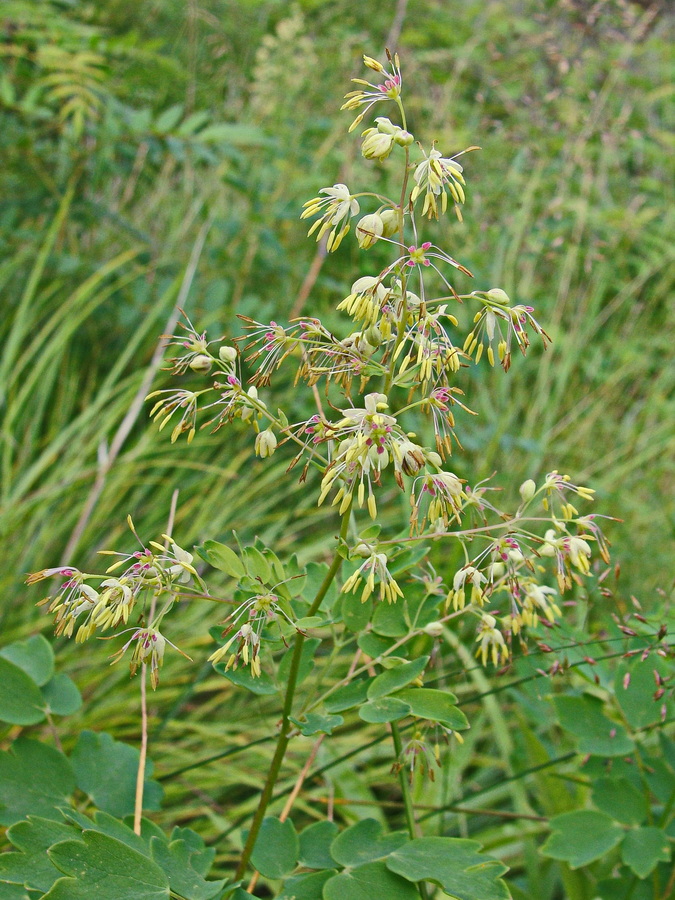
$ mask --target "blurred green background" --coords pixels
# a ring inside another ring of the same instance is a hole
[[[645,609],[657,608],[672,589],[675,468],[673,182],[672,22],[663,4],[538,0],[401,0],[396,4],[347,0],[136,0],[4,0],[0,12],[0,487],[0,617],[7,641],[50,626],[33,605],[43,594],[22,584],[27,572],[67,561],[93,567],[97,549],[129,547],[128,513],[145,539],[164,532],[175,489],[178,493],[174,535],[182,546],[238,531],[245,540],[258,534],[281,555],[289,548],[314,558],[333,537],[313,490],[284,475],[289,460],[282,450],[266,462],[253,458],[251,436],[234,428],[200,432],[190,447],[151,426],[143,396],[172,382],[155,353],[177,302],[210,337],[241,334],[236,313],[281,321],[300,312],[321,316],[340,334],[349,324],[333,310],[359,275],[372,274],[387,258],[377,246],[365,255],[348,238],[336,254],[324,259],[299,218],[302,203],[333,182],[386,191],[391,172],[360,157],[357,135],[346,135],[351,114],[337,112],[351,77],[363,75],[361,57],[399,49],[414,135],[450,155],[476,143],[483,149],[464,158],[468,186],[463,225],[449,219],[424,231],[475,273],[461,290],[503,288],[516,301],[530,303],[554,342],[546,353],[534,344],[527,358],[515,357],[508,375],[484,365],[462,370],[457,381],[478,417],[460,416],[452,469],[472,483],[490,476],[516,498],[519,484],[556,468],[597,489],[594,511],[624,520],[606,523],[621,576],[607,578],[608,597],[593,593],[595,625],[637,599]],[[152,751],[164,774],[236,742],[268,739],[278,712],[267,700],[232,690],[220,677],[169,658],[153,706]],[[229,835],[235,811],[249,812],[267,759],[266,745],[221,768],[173,777],[167,785],[166,821],[199,822]],[[60,647],[60,665],[77,679],[87,702],[79,725],[110,728],[118,739],[137,740],[136,691],[123,666],[108,670],[109,644]],[[494,702],[476,721],[472,740],[448,777],[458,787],[464,766],[480,780],[493,762],[500,781],[519,731],[520,697],[507,726]],[[374,746],[358,776],[349,761],[335,769],[336,794],[374,802],[365,780],[387,784],[390,755]],[[170,636],[201,665],[213,646],[206,630],[216,621],[212,611],[195,604],[182,608]],[[313,411],[282,369],[273,387],[292,422]],[[486,828],[482,837],[501,846],[503,859],[520,858],[520,838]],[[463,675],[471,652],[457,648],[462,689],[485,691],[483,674]],[[489,799],[519,801],[518,788],[504,784]],[[388,520],[408,511],[394,492]]]

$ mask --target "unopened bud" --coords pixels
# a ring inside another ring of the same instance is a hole
[[[360,249],[368,249],[374,244],[383,233],[384,228],[381,216],[377,213],[363,216],[356,227],[356,236]]]
[[[383,237],[392,237],[398,231],[399,225],[399,214],[398,210],[389,208],[384,210],[379,214],[383,224]]]
[[[510,303],[510,299],[506,292],[501,289],[497,288],[493,288],[486,292],[487,298],[498,304],[503,305],[507,305]]]
[[[414,139],[414,135],[407,131],[400,128],[394,136],[395,143],[401,146],[409,146],[413,143]]]
[[[189,366],[192,371],[202,373],[206,373],[210,371],[212,364],[212,359],[208,356],[201,354],[194,357],[190,363]]]
[[[237,351],[235,347],[226,345],[222,345],[219,350],[219,357],[222,362],[226,362],[233,363],[237,358]]]
[[[529,479],[522,483],[519,489],[520,495],[524,503],[532,499],[536,490],[536,485],[533,479]]]
[[[435,637],[439,637],[443,632],[444,627],[442,623],[438,621],[434,621],[429,623],[422,629],[424,633],[430,636]]]

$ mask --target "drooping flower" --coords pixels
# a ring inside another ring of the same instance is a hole
[[[460,523],[460,515],[466,496],[463,489],[462,482],[457,476],[449,472],[440,471],[433,474],[426,474],[417,478],[413,484],[410,501],[412,506],[411,523],[412,530],[423,530],[427,523],[431,524],[441,520],[446,528],[453,518]]]
[[[411,202],[414,204],[419,196],[424,192],[424,202],[421,215],[439,219],[438,198],[440,197],[442,214],[447,210],[448,192],[453,199],[458,217],[461,222],[460,204],[465,202],[463,167],[453,158],[444,158],[440,152],[434,146],[424,160],[418,164],[413,175],[416,184],[411,194]]]
[[[509,658],[509,650],[502,634],[498,629],[495,617],[483,612],[476,639],[479,644],[475,656],[480,657],[483,665],[487,664],[488,655],[490,655],[493,663],[496,667],[501,660],[504,664]]]
[[[386,600],[389,604],[397,601],[398,597],[403,597],[403,593],[395,579],[388,570],[388,560],[385,553],[372,552],[369,556],[345,582],[342,588],[343,593],[356,592],[360,581],[364,582],[363,590],[361,596],[361,602],[366,602],[375,589],[377,580],[379,584],[379,597],[381,601]]]
[[[471,585],[470,604],[481,606],[485,603],[485,593],[482,586],[487,583],[487,577],[478,569],[471,565],[466,565],[455,573],[453,580],[453,586],[448,595],[446,603],[446,609],[451,603],[455,610],[465,609],[465,588],[467,584]]]
[[[272,429],[270,428],[258,433],[255,439],[255,451],[256,455],[263,459],[270,457],[275,452],[277,445],[277,437]]]
[[[482,309],[477,312],[474,318],[474,326],[467,336],[462,350],[470,357],[476,352],[476,364],[480,361],[483,352],[487,347],[487,358],[492,367],[495,363],[495,340],[497,339],[497,356],[504,370],[508,372],[511,362],[511,347],[513,338],[524,356],[530,343],[527,331],[528,324],[541,338],[545,350],[551,339],[533,316],[534,307],[519,304],[511,307],[508,295],[502,289],[494,288],[486,292],[473,292],[472,296],[478,297],[483,303]],[[506,323],[506,337],[502,330],[501,322]]]
[[[324,197],[319,196],[308,201],[304,204],[301,219],[309,218],[321,211],[321,216],[310,228],[308,235],[312,234],[318,229],[316,240],[318,241],[332,228],[326,246],[329,252],[336,251],[341,242],[350,229],[350,218],[358,214],[360,209],[358,201],[352,196],[346,184],[338,183],[329,188],[324,188],[319,191]]]

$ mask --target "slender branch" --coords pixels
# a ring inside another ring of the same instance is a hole
[[[143,807],[144,786],[148,739],[147,692],[147,668],[144,663],[141,668],[141,739],[140,754],[136,782],[134,812],[134,831],[136,835],[141,835],[141,822]]]
[[[239,880],[246,870],[256,842],[264,816],[272,796],[278,778],[289,741],[291,728],[290,718],[297,682],[305,635],[298,631],[295,639],[284,700],[281,725],[275,750],[268,773],[234,879]],[[328,571],[307,613],[308,618],[317,612],[340,567],[342,560],[338,547]],[[339,538],[340,543],[346,539],[351,511],[351,504],[343,514]]]
[[[408,831],[412,841],[418,836],[418,827],[416,823],[409,783],[403,767],[399,767],[398,775],[404,804],[405,815]],[[401,737],[397,722],[391,722],[390,727],[396,755],[396,761],[399,762],[403,752]],[[428,893],[424,882],[418,882],[418,888],[420,896],[424,900],[428,900]]]

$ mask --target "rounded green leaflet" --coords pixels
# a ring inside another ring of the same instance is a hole
[[[253,866],[265,877],[276,879],[288,874],[294,869],[297,863],[299,852],[299,839],[292,822],[288,820],[282,822],[278,817],[266,817],[261,826],[251,858]]]
[[[359,708],[359,715],[362,720],[374,724],[378,724],[396,721],[405,717],[411,713],[411,709],[410,705],[402,700],[395,697],[383,697],[376,700],[372,700],[366,703]]]
[[[44,699],[45,707],[50,714],[63,716],[74,714],[82,705],[82,698],[77,686],[70,677],[64,674],[56,674],[41,689]]]
[[[98,808],[118,817],[133,813],[135,801],[136,782],[139,760],[139,752],[137,748],[115,740],[107,733],[97,733],[85,730],[80,735],[70,757],[77,780],[77,786],[89,795]],[[161,786],[150,778],[153,766],[149,760],[146,766],[146,778],[144,792],[144,807],[149,810],[159,808],[162,792]]]
[[[625,833],[622,827],[605,814],[591,810],[580,810],[555,816],[550,822],[552,832],[540,851],[543,855],[568,862],[571,868],[576,869],[602,857],[622,841]]]
[[[454,694],[436,689],[420,688],[408,688],[394,694],[394,697],[402,700],[410,706],[412,714],[420,718],[438,722],[454,730],[464,730],[470,726],[464,713],[453,702],[457,700]]]
[[[330,878],[325,884],[323,890],[323,896],[324,900],[380,900],[419,900],[419,894],[417,888],[412,884],[388,870],[384,861],[376,861],[358,867],[347,872],[343,872]]]
[[[17,641],[0,649],[0,656],[12,662],[21,669],[40,687],[46,684],[52,677],[54,673],[54,655],[51,646],[45,637],[41,635],[35,635],[24,641]]]
[[[234,578],[239,579],[247,572],[244,565],[236,553],[229,547],[221,543],[214,540],[208,540],[203,544],[201,553],[212,566],[217,569],[224,572]]]
[[[501,876],[509,869],[501,862],[481,853],[481,846],[477,841],[443,837],[425,837],[409,841],[391,854],[385,861],[388,869],[413,882],[428,880],[439,885],[457,900],[509,900],[510,894]]]
[[[330,854],[334,861],[344,866],[353,867],[383,858],[407,841],[407,833],[401,832],[383,833],[382,825],[375,819],[367,818],[347,828],[334,839],[330,847]]]
[[[45,717],[44,709],[45,703],[43,696],[36,682],[21,668],[17,665],[4,658],[0,658],[0,683],[2,687],[0,694],[0,720],[13,725],[31,725],[43,721]]]
[[[409,684],[421,675],[429,662],[429,656],[423,656],[417,659],[394,667],[376,676],[374,680],[369,687],[367,695],[369,700],[375,700],[392,693]]]
[[[662,829],[652,826],[645,826],[628,831],[621,848],[623,862],[630,867],[640,879],[645,879],[650,875],[659,862],[668,862],[671,858],[671,852],[668,838]]]
[[[63,753],[38,741],[20,738],[12,746],[9,751],[0,752],[0,825],[10,825],[30,815],[54,816],[54,809],[68,805],[70,796],[76,787],[72,766]]]
[[[109,900],[118,900],[122,897],[134,898],[134,900],[169,900],[170,895],[169,880],[161,868],[149,858],[116,839],[96,831],[86,831],[76,840],[66,840],[48,850],[49,859],[67,876],[59,879],[45,896],[44,900]]]
[[[320,821],[309,826],[302,831],[299,836],[299,863],[306,868],[315,869],[326,869],[334,867],[335,862],[330,853],[330,847],[339,830],[337,825],[330,821]]]

